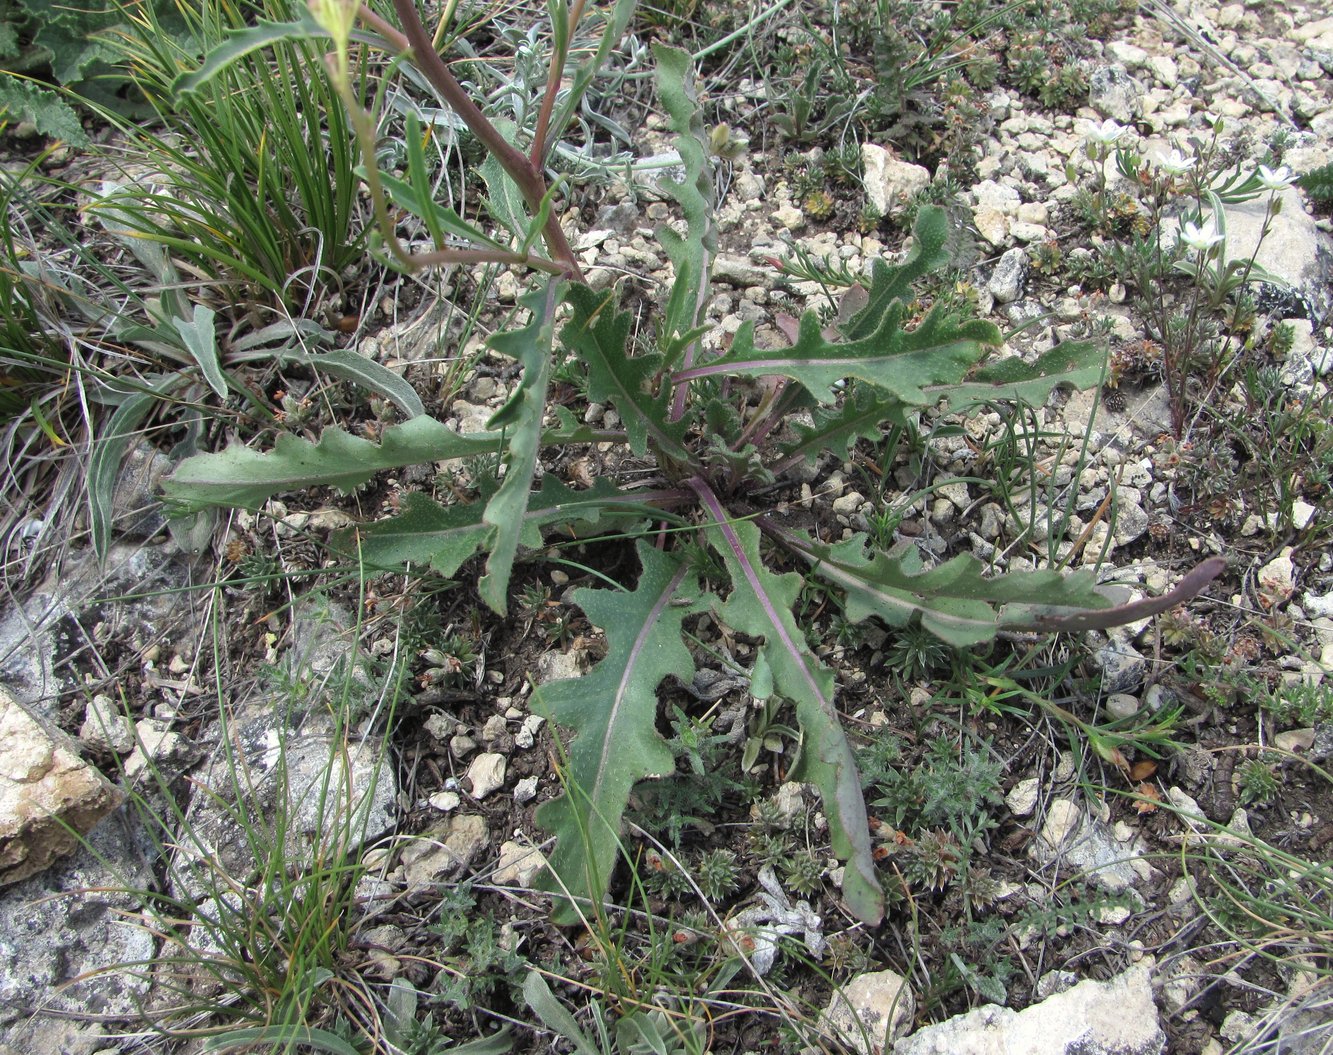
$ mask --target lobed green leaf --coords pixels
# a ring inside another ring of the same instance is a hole
[[[662,333],[667,341],[695,330],[701,322],[709,291],[709,277],[717,249],[717,230],[713,221],[714,193],[712,166],[705,146],[705,132],[694,86],[691,55],[682,50],[655,43],[652,50],[656,61],[656,82],[660,98],[676,135],[675,145],[686,170],[683,181],[665,180],[664,188],[682,209],[686,226],[684,237],[669,228],[660,229],[659,237],[675,270],[672,292],[665,309]],[[693,362],[693,339],[682,347],[686,366]],[[673,415],[679,419],[682,402]]]
[[[433,418],[421,416],[384,430],[379,444],[334,428],[325,429],[317,444],[286,432],[278,435],[274,448],[266,454],[236,443],[221,452],[194,456],[183,461],[163,484],[165,497],[182,512],[191,512],[211,505],[255,508],[274,495],[313,486],[333,486],[346,493],[367,482],[377,471],[446,459],[469,457],[495,452],[503,438],[498,432],[460,435]]]
[[[1080,389],[1091,388],[1100,383],[1104,372],[1106,353],[1102,343],[1089,341],[1070,341],[1058,345],[1039,356],[1035,362],[1027,364],[1018,355],[983,367],[963,383],[945,386],[926,386],[925,391],[932,398],[947,398],[950,411],[955,413],[975,404],[999,401],[1018,401],[1041,407],[1055,387],[1068,386]]]
[[[903,627],[919,617],[923,626],[941,639],[959,648],[992,640],[1001,629],[1031,628],[1041,617],[1072,610],[1086,611],[1110,607],[1112,602],[1096,589],[1096,579],[1090,571],[1066,573],[1052,568],[986,578],[983,564],[971,555],[960,555],[931,569],[924,568],[920,552],[908,543],[889,553],[877,552],[867,556],[864,533],[833,545],[817,543],[800,533],[766,524],[766,530],[788,548],[810,562],[816,575],[844,589],[846,596],[845,616],[854,623],[873,616],[894,627]]]
[[[929,273],[945,266],[949,259],[947,247],[951,233],[951,226],[945,211],[937,206],[926,206],[919,210],[913,229],[913,244],[903,261],[891,265],[880,259],[873,260],[871,266],[871,280],[865,303],[841,329],[845,337],[853,341],[868,337],[879,330],[885,317],[896,302],[910,300],[912,283]]]
[[[655,395],[651,389],[661,366],[661,357],[653,354],[631,357],[629,351],[630,314],[616,310],[614,293],[599,294],[582,285],[574,285],[566,292],[566,299],[574,309],[573,317],[560,333],[561,341],[575,353],[587,371],[590,401],[611,402],[616,408],[627,431],[633,453],[643,456],[650,437],[658,452],[669,458],[685,462],[689,456],[684,444],[685,428],[683,423],[669,421],[668,394],[664,391]]]
[[[938,306],[912,331],[902,329],[904,306],[900,300],[891,305],[874,332],[857,340],[834,343],[825,338],[818,316],[811,310],[802,315],[797,341],[787,349],[756,349],[753,323],[746,323],[736,334],[731,350],[724,356],[674,374],[675,383],[711,376],[787,376],[803,386],[818,400],[827,404],[835,400],[837,382],[854,377],[877,387],[904,405],[930,406],[939,397],[927,393],[926,389],[957,385],[985,354],[987,347],[1001,344],[1001,334],[993,324],[980,320],[959,321]]]
[[[468,503],[444,507],[419,492],[403,497],[397,516],[336,534],[333,543],[368,568],[385,570],[398,568],[406,564],[428,565],[444,576],[453,576],[464,561],[486,546],[493,529],[482,520],[483,504]],[[529,497],[519,534],[519,545],[535,548],[543,544],[541,529],[559,525],[596,524],[609,517],[640,517],[663,514],[650,503],[679,499],[679,491],[620,491],[610,480],[598,479],[589,491],[575,491],[548,475],[539,491]]]
[[[526,327],[497,334],[489,343],[493,349],[518,361],[523,367],[521,380],[508,401],[489,420],[488,427],[506,429],[505,480],[487,504],[482,521],[495,529],[483,578],[478,585],[481,598],[499,615],[506,614],[508,585],[525,521],[525,515],[542,439],[542,428],[553,365],[554,312],[558,301],[560,280],[548,279],[542,287],[523,297],[521,302],[533,315]]]
[[[800,762],[792,776],[817,785],[824,803],[834,852],[846,862],[842,891],[850,912],[865,923],[876,925],[884,914],[884,896],[875,873],[866,812],[858,771],[835,706],[833,673],[812,654],[792,613],[803,581],[797,573],[775,574],[762,565],[759,552],[759,529],[751,522],[733,520],[705,483],[697,478],[690,481],[712,522],[706,529],[710,544],[725,561],[733,588],[720,614],[728,626],[764,640],[752,672],[751,691],[761,699],[775,693],[794,701],[804,737]]]
[[[618,854],[621,823],[632,786],[643,778],[667,776],[674,771],[674,756],[656,729],[658,684],[670,674],[687,682],[693,677],[694,661],[682,641],[683,618],[701,609],[703,602],[694,573],[683,563],[640,540],[636,547],[643,569],[634,591],[579,589],[572,596],[593,623],[605,628],[609,647],[608,656],[586,675],[539,686],[531,700],[534,712],[574,731],[564,775],[565,793],[537,809],[536,821],[557,836],[546,888],[599,903],[607,889]],[[566,902],[556,910],[556,922],[576,922],[576,905]]]

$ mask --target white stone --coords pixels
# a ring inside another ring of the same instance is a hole
[[[864,143],[861,148],[866,195],[871,205],[881,216],[893,216],[901,213],[914,195],[929,186],[931,179],[929,171],[923,167],[901,161],[888,150],[870,143]]]
[[[493,883],[502,886],[514,886],[531,890],[535,878],[541,870],[547,866],[547,860],[539,849],[510,840],[502,844],[499,853],[499,859],[493,877]]]
[[[1017,216],[1021,201],[1020,193],[1014,188],[987,178],[978,183],[972,190],[976,198],[977,207],[989,207],[997,209],[1006,216]]]
[[[1025,817],[1031,815],[1035,809],[1040,795],[1040,781],[1034,777],[1023,779],[1016,783],[1006,797],[1006,803],[1012,814],[1016,817]]]
[[[1125,719],[1132,718],[1139,711],[1139,701],[1135,696],[1125,693],[1115,693],[1106,698],[1105,705],[1107,713],[1116,719]]]
[[[778,207],[773,214],[774,220],[785,229],[789,231],[797,231],[804,227],[806,222],[805,217],[801,209],[788,203]]]
[[[126,715],[121,713],[120,708],[109,696],[98,694],[87,705],[84,721],[80,730],[80,738],[91,747],[120,755],[128,754],[135,746],[133,721]]]
[[[474,813],[455,817],[434,827],[413,840],[402,853],[401,858],[405,879],[410,890],[427,889],[439,879],[471,864],[489,842],[489,832],[484,818]]]
[[[1313,746],[1316,732],[1314,728],[1303,728],[1284,731],[1275,735],[1273,739],[1274,746],[1279,750],[1291,752],[1307,752]]]
[[[1086,980],[1020,1012],[990,1004],[938,1024],[923,1028],[895,1045],[892,1055],[1073,1055],[1161,1055],[1166,1041],[1153,998],[1149,957],[1108,981]]]
[[[1142,858],[1140,849],[1135,840],[1123,842],[1116,839],[1104,824],[1089,816],[1075,803],[1067,799],[1056,799],[1049,804],[1045,822],[1039,835],[1029,846],[1029,855],[1041,864],[1057,864],[1065,871],[1086,874],[1095,884],[1112,893],[1122,893],[1152,874],[1152,869]]]
[[[515,803],[521,805],[531,801],[536,798],[539,781],[537,776],[528,776],[516,782],[513,793]]]
[[[545,720],[542,716],[529,714],[524,718],[519,730],[515,735],[515,745],[521,749],[529,749],[534,746],[538,734]]]
[[[1174,88],[1179,81],[1179,72],[1177,64],[1174,59],[1169,56],[1162,55],[1149,58],[1147,62],[1147,67],[1156,77],[1159,82],[1167,88]]]
[[[990,206],[979,206],[974,210],[973,221],[978,233],[991,245],[998,248],[1006,244],[1009,236],[1009,221],[1002,211]]]
[[[468,769],[467,776],[471,784],[471,796],[479,802],[504,785],[507,768],[507,759],[503,754],[488,752],[479,755],[473,760]]]
[[[1144,66],[1148,60],[1148,52],[1144,49],[1131,43],[1123,41],[1110,41],[1106,46],[1106,53],[1117,61],[1129,68],[1138,68]]]
[[[1292,547],[1286,547],[1258,572],[1258,594],[1261,605],[1268,609],[1276,608],[1286,603],[1291,597],[1294,591],[1294,566],[1291,558],[1294,551]]]
[[[895,1043],[910,1027],[916,1015],[916,1000],[907,981],[894,971],[884,970],[859,976],[835,992],[821,1018],[823,1025],[841,1038],[853,1050],[863,1055],[879,1055],[890,1050],[899,1050]]]
[[[1020,222],[1044,226],[1049,223],[1049,208],[1042,202],[1027,202],[1019,205],[1016,216]]]
[[[77,849],[81,838],[121,803],[124,794],[95,768],[82,759],[73,740],[55,726],[29,712],[0,687],[0,886],[18,882],[49,867],[53,862]]]

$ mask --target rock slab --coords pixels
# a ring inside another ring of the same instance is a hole
[[[123,795],[115,785],[80,757],[76,742],[52,724],[29,713],[6,691],[0,688],[0,887],[35,875],[78,848],[80,839],[122,802]]]
[[[879,1055],[884,1052],[897,1049],[893,1042],[910,1028],[916,1013],[916,999],[906,980],[894,971],[885,970],[860,975],[834,994],[822,1017],[823,1025],[841,1038],[860,1055]]]
[[[143,906],[134,892],[152,889],[154,852],[142,826],[123,809],[112,814],[87,837],[87,845],[38,874],[0,890],[0,1026],[22,1018],[43,1032],[60,1030],[59,1020],[51,1018],[70,1011],[80,1016],[135,1017],[148,987],[148,968],[158,950],[151,927],[140,923]],[[17,1049],[26,1053],[42,1050],[26,1042]]]
[[[1149,967],[1145,962],[1108,981],[1086,980],[1020,1012],[993,1004],[920,1030],[894,1045],[894,1055],[1160,1055],[1166,1045],[1153,998]]]

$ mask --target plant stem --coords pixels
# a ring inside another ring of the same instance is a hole
[[[548,144],[546,142],[551,117],[562,80],[570,43],[583,13],[585,0],[575,0],[574,5],[568,16],[565,34],[561,37],[559,33],[555,33],[556,43],[552,51],[546,86],[528,158],[530,164],[539,171],[543,168]]]
[[[464,122],[515,183],[533,214],[539,213],[548,189],[540,170],[505,139],[464,90],[432,45],[430,37],[417,14],[413,0],[394,0],[394,6],[403,27],[402,33],[363,4],[358,17],[401,51],[410,52],[412,59],[443,100]],[[558,214],[552,209],[543,228],[543,237],[551,254],[565,275],[576,281],[583,281],[582,271],[560,225]]]

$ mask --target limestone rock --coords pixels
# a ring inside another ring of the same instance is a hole
[[[474,799],[480,801],[504,785],[508,761],[504,755],[488,751],[476,757],[470,765],[467,776],[471,784],[471,793]]]
[[[150,538],[166,524],[161,501],[157,496],[159,483],[173,468],[173,461],[141,438],[133,444],[123,460],[112,495],[112,522],[116,533],[128,538],[143,539]]]
[[[834,994],[822,1016],[822,1024],[861,1055],[879,1055],[883,1052],[899,1050],[894,1042],[910,1028],[916,1013],[916,1000],[906,980],[894,971],[886,970],[860,975]]]
[[[901,214],[911,198],[930,184],[930,172],[923,167],[899,160],[889,150],[866,142],[861,148],[864,171],[864,181],[868,202],[882,216]]]
[[[87,838],[87,845],[38,874],[0,890],[0,1024],[34,1012],[74,1012],[81,1016],[134,1017],[149,983],[145,971],[131,965],[150,962],[158,950],[151,930],[134,924],[142,905],[128,890],[150,890],[153,884],[153,848],[143,828],[123,809],[106,818]],[[51,1019],[39,1013],[36,1020],[55,1030]],[[25,1045],[23,1052],[39,1050]]]
[[[4,690],[0,688],[0,885],[18,882],[38,873],[78,847],[80,838],[120,804],[124,796],[114,784],[81,758],[73,740],[52,724],[33,716]]]
[[[1165,1049],[1165,1038],[1154,1002],[1147,961],[1108,981],[1086,980],[1020,1012],[991,1004],[921,1030],[898,1042],[893,1049],[894,1055],[1126,1055],[1159,1055]]]
[[[187,817],[200,849],[206,846],[226,875],[240,880],[257,866],[251,852],[258,841],[247,835],[245,826],[270,832],[269,842],[281,841],[281,851],[290,867],[298,868],[331,846],[348,852],[392,829],[395,812],[396,783],[391,765],[384,763],[379,739],[349,740],[325,714],[313,714],[289,723],[287,715],[274,712],[246,720],[226,730],[231,742],[218,748],[198,776],[199,792],[194,797]],[[197,896],[217,881],[196,865],[179,860],[175,873],[190,894]]]
[[[1002,255],[988,283],[988,289],[997,302],[1007,304],[1017,300],[1023,294],[1023,286],[1030,266],[1026,251],[1020,248],[1009,249]]]
[[[1091,658],[1092,664],[1101,672],[1101,689],[1105,694],[1131,693],[1141,686],[1147,671],[1147,658],[1126,640],[1114,638],[1096,649]]]
[[[1154,874],[1142,856],[1136,839],[1121,840],[1105,825],[1086,814],[1078,804],[1068,799],[1056,799],[1051,802],[1040,834],[1029,846],[1030,857],[1042,864],[1057,864],[1067,871],[1086,874],[1098,886],[1114,894],[1123,893]]]
[[[427,889],[438,880],[472,864],[488,843],[490,834],[484,818],[474,813],[455,817],[424,832],[403,851],[402,864],[409,890]]]
[[[1142,111],[1142,86],[1129,76],[1124,66],[1117,62],[1096,68],[1089,77],[1089,105],[1103,117],[1113,119],[1122,124],[1130,124]]]
[[[1322,318],[1333,306],[1333,238],[1317,228],[1315,219],[1305,211],[1299,190],[1289,187],[1278,193],[1281,209],[1275,217],[1268,218],[1268,195],[1226,208],[1226,260],[1231,261],[1251,259],[1290,288],[1263,286],[1258,299],[1261,310],[1280,317],[1301,318]],[[1261,241],[1266,222],[1270,226]]]
[[[547,864],[545,856],[536,848],[510,840],[502,844],[499,854],[499,860],[492,878],[495,884],[505,886],[515,886],[527,889],[531,889],[536,876]]]

